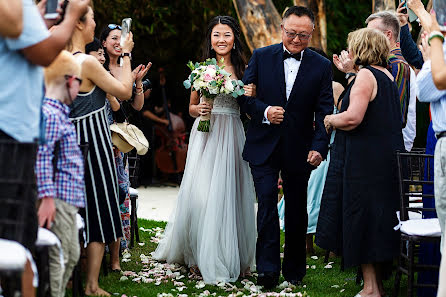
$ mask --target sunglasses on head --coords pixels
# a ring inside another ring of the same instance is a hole
[[[76,76],[72,75],[66,75],[64,76],[67,81],[67,83],[71,84],[74,80],[77,80],[81,86],[82,82],[82,79]]]
[[[122,30],[121,26],[114,24],[109,24],[108,27],[109,29],[113,30],[117,29]]]

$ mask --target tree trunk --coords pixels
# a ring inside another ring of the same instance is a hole
[[[282,20],[273,3],[272,0],[233,0],[233,1],[241,26],[243,32],[248,45],[251,51],[258,48],[281,42],[281,31],[280,27]]]
[[[376,12],[388,10],[394,10],[396,9],[395,4],[395,0],[373,0],[372,12],[374,13]]]
[[[325,0],[294,0],[294,5],[298,5],[308,7],[315,15],[315,27],[310,45],[311,46],[322,49],[326,52],[327,50],[327,26],[326,19]]]

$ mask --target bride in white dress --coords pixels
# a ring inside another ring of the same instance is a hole
[[[163,237],[154,254],[155,259],[175,263],[185,264],[199,270],[205,283],[214,284],[218,282],[234,282],[242,275],[253,268],[255,257],[256,233],[254,205],[255,201],[255,190],[248,163],[241,158],[245,140],[245,136],[237,100],[230,95],[218,95],[215,99],[211,114],[211,127],[209,133],[197,131],[199,119],[196,119],[192,128],[184,175],[180,188],[175,209],[171,215]],[[219,16],[210,21],[204,46],[204,59],[215,57],[218,61],[224,57],[225,70],[232,74],[232,78],[237,79],[242,78],[246,63],[243,57],[240,36],[240,27],[233,17]],[[210,105],[200,101],[198,92],[191,92],[189,112],[194,118],[211,112]],[[245,86],[247,95],[254,91],[252,86]]]

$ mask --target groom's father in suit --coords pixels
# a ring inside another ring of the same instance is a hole
[[[310,173],[326,157],[328,150],[329,138],[325,130],[323,120],[326,115],[332,113],[333,107],[332,80],[332,70],[330,61],[307,48],[314,29],[314,14],[305,7],[293,6],[285,12],[282,24],[282,43],[255,50],[244,75],[243,80],[246,84],[253,83],[258,87],[256,97],[241,97],[239,102],[243,111],[251,117],[243,154],[244,159],[249,162],[254,180],[258,201],[257,227],[258,233],[256,256],[258,276],[257,283],[268,289],[277,286],[281,268],[280,251],[280,235],[277,205],[278,192],[277,183],[280,171],[282,176],[285,201],[285,218],[286,238],[282,272],[287,281],[297,285],[306,274],[306,267],[307,195],[307,186]]]

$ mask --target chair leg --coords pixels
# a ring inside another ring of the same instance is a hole
[[[137,212],[137,206],[136,206],[137,204],[135,200],[135,204],[134,221],[134,231],[136,239],[136,242],[140,242],[139,233],[138,221]],[[138,199],[138,196],[136,196],[136,199]]]
[[[414,265],[414,243],[413,241],[409,241],[408,250],[408,255],[409,259],[408,264],[408,280],[407,287],[408,285],[407,297],[413,297],[414,292],[414,269],[413,271]]]
[[[105,250],[102,261],[102,266],[104,276],[107,276],[108,274],[107,254]]]
[[[133,248],[134,246],[134,239],[136,231],[135,226],[136,207],[136,203],[135,196],[130,196],[131,204],[130,223],[130,227],[131,231],[130,238],[130,248]],[[139,238],[139,235],[138,236]]]
[[[403,261],[402,257],[403,251],[403,247],[404,241],[402,240],[400,240],[400,251],[398,259],[398,263],[397,272],[396,270],[394,285],[392,297],[397,297],[399,293],[400,289],[400,285],[402,273],[401,269],[402,267],[402,261]]]
[[[38,270],[39,276],[39,286],[37,290],[37,297],[50,297],[50,288],[49,265],[49,249],[48,245],[43,247],[38,247],[36,250],[36,265]]]
[[[80,281],[79,261],[74,268],[72,274],[72,297],[79,297],[78,286],[78,284]]]

